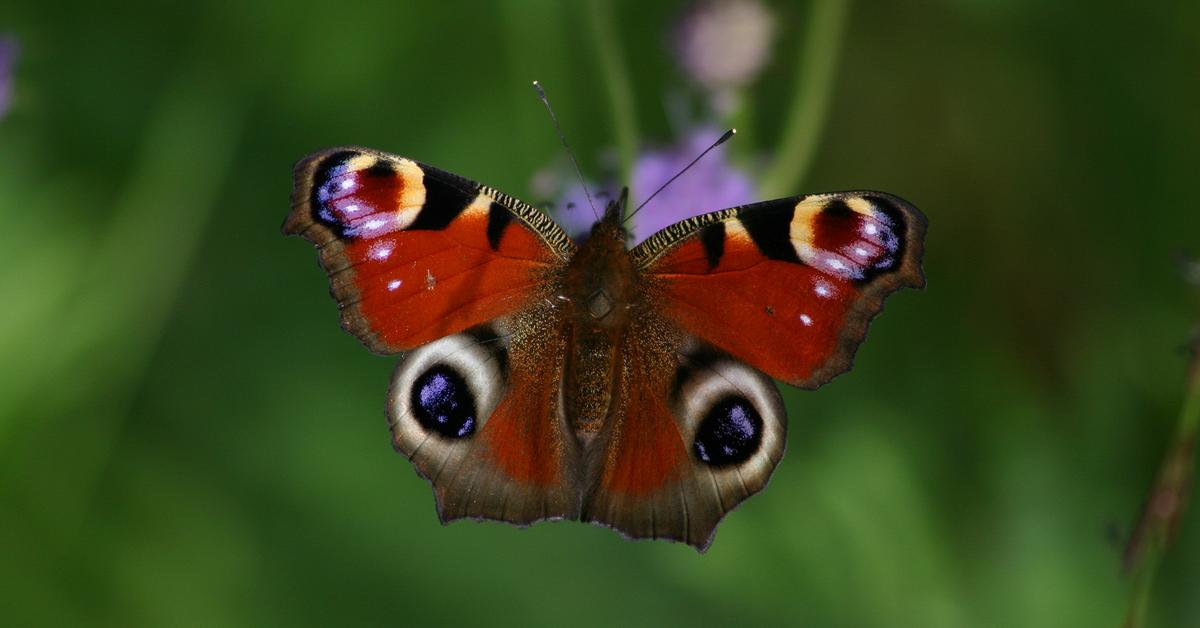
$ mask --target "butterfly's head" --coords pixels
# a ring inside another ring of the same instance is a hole
[[[629,235],[623,224],[623,220],[628,198],[628,188],[623,188],[618,198],[610,201],[606,207],[602,218],[593,225],[589,239],[594,239],[598,237],[610,240],[616,240],[624,244],[628,239]]]

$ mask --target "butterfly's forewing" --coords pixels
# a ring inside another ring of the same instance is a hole
[[[799,387],[815,388],[848,369],[871,320],[882,308],[884,297],[900,288],[924,286],[921,262],[926,218],[913,206],[892,195],[873,192],[845,192],[774,200],[703,215],[677,224],[654,235],[632,251],[636,265],[657,286],[664,314],[694,335],[775,378]]]
[[[478,516],[525,524],[541,518],[578,516],[578,491],[572,473],[578,465],[557,404],[562,368],[562,316],[549,305],[574,246],[564,232],[538,210],[489,188],[415,161],[367,149],[341,148],[317,153],[296,165],[293,208],[282,229],[316,244],[345,328],[378,354],[408,352],[397,368],[389,395],[389,420],[397,450],[411,458],[418,472],[433,483],[442,520]]]
[[[321,263],[330,275],[331,290],[342,312],[342,325],[376,353],[397,353],[486,322],[520,309],[551,281],[574,247],[567,235],[540,211],[491,189],[449,173],[407,159],[365,148],[336,148],[310,156],[296,165],[292,210],[283,227],[284,233],[301,235],[319,247]]]

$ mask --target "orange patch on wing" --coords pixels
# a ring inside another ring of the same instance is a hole
[[[804,381],[836,354],[845,317],[859,295],[855,285],[844,279],[817,271],[807,265],[766,259],[748,239],[726,239],[724,254],[716,268],[709,269],[702,245],[697,241],[683,243],[658,265],[657,274],[662,283],[663,305],[666,314],[689,331],[773,377],[795,383]]]
[[[545,384],[554,378],[553,360],[545,360],[535,365],[536,371],[531,373],[514,370],[508,392],[489,418],[480,434],[496,467],[517,482],[544,487],[560,485],[562,481],[563,448],[555,404],[557,388]]]
[[[608,449],[612,453],[604,471],[603,486],[608,491],[632,495],[648,495],[679,479],[688,453],[677,425],[665,401],[666,393],[655,394],[660,386],[635,375],[632,382],[621,422],[614,437],[615,441]]]
[[[410,348],[488,321],[518,309],[532,296],[539,281],[538,272],[554,262],[548,249],[529,228],[518,222],[509,227],[499,250],[492,250],[486,235],[487,212],[465,212],[443,230],[403,230],[369,240],[352,241],[346,248],[346,255],[353,263],[353,280],[360,299],[357,307],[380,340],[390,346],[402,349]]]

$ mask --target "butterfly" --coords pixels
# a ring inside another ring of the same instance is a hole
[[[850,368],[854,353],[886,296],[902,287],[924,287],[921,263],[926,220],[919,210],[897,196],[876,192],[842,192],[771,200],[695,216],[656,232],[632,249],[622,221],[626,196],[611,201],[585,238],[573,239],[542,211],[492,188],[416,161],[372,149],[349,147],[315,153],[295,166],[292,209],[282,228],[315,244],[345,328],[376,354],[401,355],[388,389],[387,416],[394,445],[432,485],[440,520],[491,519],[523,526],[545,519],[581,520],[613,528],[631,538],[667,538],[706,550],[723,515],[763,488],[785,452],[786,410],[773,379],[811,390]]]

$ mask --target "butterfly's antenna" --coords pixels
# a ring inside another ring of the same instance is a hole
[[[538,81],[534,80],[532,84],[538,95],[549,113],[561,143],[568,155],[573,165],[592,211],[595,218],[599,221],[599,216],[593,203],[585,181],[577,161],[567,142],[554,112],[543,89]]]
[[[731,138],[736,134],[736,129],[732,128],[727,131],[711,145],[702,152],[678,173],[665,182],[633,211],[626,216],[623,223],[631,219],[634,215],[648,204],[651,200],[703,158],[706,154]]]

